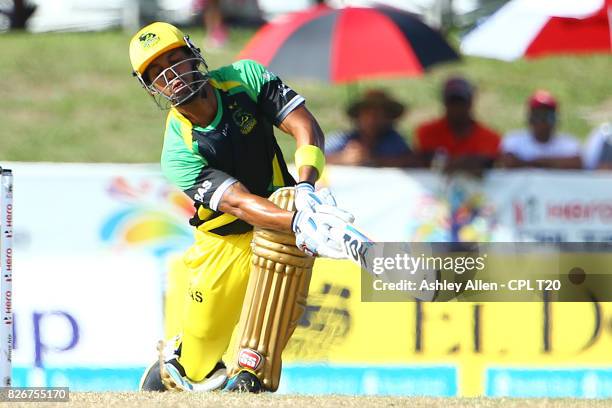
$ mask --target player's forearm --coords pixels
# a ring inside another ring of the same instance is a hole
[[[296,147],[298,148],[304,145],[314,145],[323,150],[324,146],[324,134],[318,123],[309,111],[308,112],[305,107],[303,112],[297,114],[296,120],[289,115],[290,122],[289,125],[291,125],[290,130],[296,141]]]
[[[293,216],[293,212],[286,211],[281,209],[268,200],[250,193],[240,183],[236,183],[224,193],[218,208],[222,212],[230,214],[254,226],[280,231],[291,232],[291,224]]]
[[[320,127],[314,118],[312,118],[310,126],[298,129],[295,136],[296,140],[296,149],[298,149],[302,146],[309,145],[313,145],[318,147],[323,151],[324,140],[324,136]],[[299,181],[306,181],[314,184],[320,176],[317,169],[312,166],[302,166],[299,170]]]
[[[233,208],[232,214],[237,217],[254,226],[280,231],[291,232],[291,224],[293,216],[293,212],[282,210],[266,199],[252,195],[239,205]]]
[[[289,114],[281,124],[280,129],[293,136],[296,141],[296,150],[303,146],[311,145],[319,147],[323,152],[324,146],[324,134],[314,116],[307,110],[305,106],[301,106]],[[298,172],[299,181],[307,181],[313,184],[320,176],[317,169],[313,166],[301,166]]]

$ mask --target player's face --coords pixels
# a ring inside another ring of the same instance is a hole
[[[146,80],[150,83],[161,93],[175,100],[181,100],[183,97],[191,92],[189,85],[194,79],[195,64],[191,55],[183,48],[177,48],[166,52],[157,57],[149,66],[146,71]]]

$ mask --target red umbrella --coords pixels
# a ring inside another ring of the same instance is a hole
[[[602,8],[592,16],[581,19],[577,19],[558,17],[552,17],[539,33],[535,40],[530,44],[526,51],[527,57],[535,57],[548,54],[568,52],[581,53],[588,53],[600,51],[608,52],[612,52],[612,26],[610,16],[612,12],[612,0],[607,0]]]
[[[466,54],[510,60],[522,57],[531,58],[554,54],[579,54],[601,52],[612,53],[612,0],[596,0],[541,2],[530,0],[512,0],[490,17],[482,24],[466,35],[462,42],[462,51]]]
[[[240,54],[239,58],[254,59],[267,66],[272,71],[284,76],[294,76],[319,79],[338,83],[376,77],[419,76],[427,68],[436,63],[459,59],[458,55],[438,33],[426,25],[413,15],[389,8],[350,8],[334,9],[321,6],[305,11],[283,16],[260,29]]]

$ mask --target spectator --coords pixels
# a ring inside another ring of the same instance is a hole
[[[0,15],[5,15],[9,20],[9,28],[12,30],[25,29],[27,21],[33,14],[36,10],[37,6],[25,0],[12,0],[13,7],[8,9],[0,8]]]
[[[585,169],[599,169],[612,170],[612,122],[607,122],[598,127],[590,134],[583,152],[583,164]]]
[[[479,172],[483,169],[491,166],[498,155],[500,142],[500,136],[494,131],[475,120],[472,110],[474,97],[474,86],[464,78],[460,77],[451,77],[445,82],[442,94],[445,110],[444,116],[429,122],[422,124],[417,128],[415,148],[421,159],[422,164],[426,166],[435,165],[448,172],[459,171],[468,171]]]
[[[202,23],[205,30],[204,47],[206,50],[222,48],[228,41],[228,30],[224,23],[220,4],[222,0],[195,0],[193,7],[196,12],[202,11]]]
[[[333,164],[371,166],[401,167],[412,165],[414,161],[409,147],[400,134],[395,130],[394,125],[403,114],[405,109],[402,104],[394,100],[381,90],[370,90],[359,100],[350,105],[347,110],[348,116],[352,119],[354,128],[350,131],[333,134],[328,137],[325,144],[326,158],[328,163]]]
[[[502,153],[501,162],[502,166],[511,168],[526,167],[533,167],[557,169],[577,169],[582,167],[580,155],[580,145],[577,139],[570,135],[556,132],[557,118],[557,101],[548,91],[538,90],[528,99],[528,118],[529,128],[510,132],[505,137],[502,143]]]

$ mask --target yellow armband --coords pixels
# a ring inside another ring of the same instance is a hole
[[[299,175],[300,168],[304,166],[311,166],[317,169],[318,173],[317,179],[321,177],[325,166],[325,157],[322,150],[318,147],[313,145],[305,145],[298,148],[295,153],[295,165]]]

